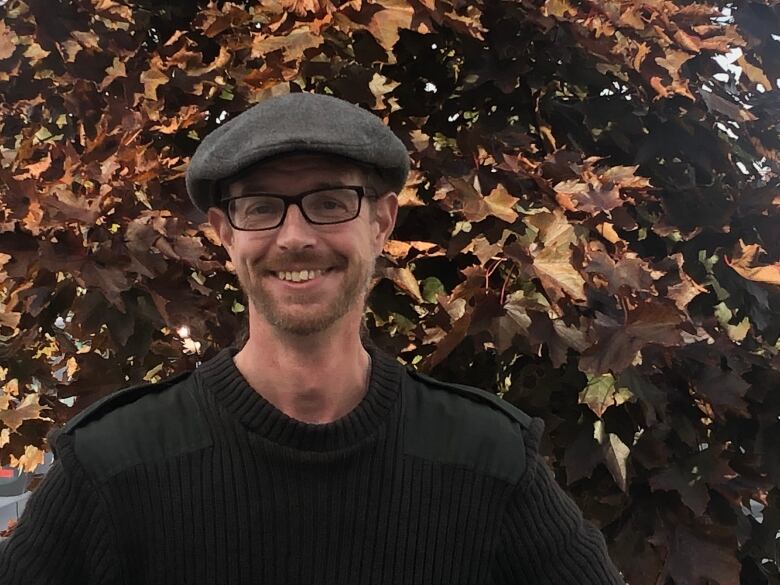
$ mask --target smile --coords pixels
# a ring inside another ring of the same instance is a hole
[[[313,270],[291,271],[271,272],[277,279],[291,283],[303,283],[319,279],[320,277],[333,271],[333,268],[329,268],[325,270]]]

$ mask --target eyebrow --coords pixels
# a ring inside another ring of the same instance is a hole
[[[232,195],[228,188],[222,196],[239,196],[247,193],[258,192],[284,196],[285,194],[270,190],[259,188],[257,184],[250,184],[237,189],[236,195]],[[306,191],[314,189],[345,186],[332,181],[326,181],[318,181],[307,188]]]

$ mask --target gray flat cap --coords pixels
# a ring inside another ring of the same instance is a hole
[[[296,93],[268,99],[243,112],[211,133],[201,142],[189,164],[186,174],[186,183],[189,195],[195,205],[204,212],[215,203],[215,186],[218,181],[232,176],[249,166],[264,159],[286,153],[307,152],[339,155],[374,167],[391,190],[399,192],[406,182],[410,166],[408,153],[404,145],[378,117],[355,105],[340,99],[320,94]]]

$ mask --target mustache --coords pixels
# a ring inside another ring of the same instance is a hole
[[[282,256],[272,260],[265,259],[252,262],[252,268],[261,268],[269,270],[274,270],[292,265],[302,265],[328,267],[341,268],[343,263],[335,259],[329,259],[310,255],[290,254],[292,255]]]

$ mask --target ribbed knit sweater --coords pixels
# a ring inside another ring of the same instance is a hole
[[[542,424],[536,419],[523,419],[487,397],[421,379],[376,347],[368,346],[373,362],[368,391],[357,407],[336,422],[318,425],[295,421],[273,406],[245,381],[233,362],[234,349],[224,351],[189,374],[162,384],[121,392],[72,421],[54,441],[56,461],[34,494],[0,557],[0,585],[145,585],[512,584],[605,584],[624,583],[608,557],[601,533],[584,520],[572,500],[563,493],[537,451]]]

